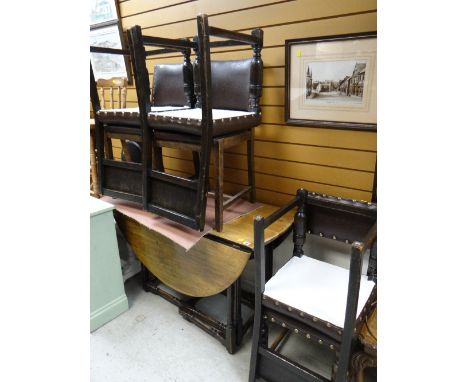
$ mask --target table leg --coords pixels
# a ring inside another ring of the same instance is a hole
[[[225,336],[225,342],[226,348],[230,354],[234,353],[236,349],[237,338],[236,318],[235,316],[236,312],[235,301],[235,287],[236,281],[227,289],[227,320]]]
[[[91,130],[90,135],[90,158],[91,170],[92,186],[92,190],[94,195],[97,196],[99,195],[98,182],[97,164],[96,162],[95,143],[94,130]]]

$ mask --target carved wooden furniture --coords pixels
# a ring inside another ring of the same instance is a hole
[[[251,201],[255,200],[253,157],[253,141],[252,128],[260,123],[259,98],[261,94],[262,66],[260,55],[264,33],[259,29],[253,30],[252,36],[210,27],[206,15],[201,15],[197,17],[198,34],[194,41],[172,40],[154,37],[143,36],[139,26],[132,27],[129,32],[135,71],[135,76],[142,126],[145,136],[143,148],[144,185],[143,206],[148,210],[198,230],[203,230],[205,222],[205,214],[208,186],[210,157],[212,150],[214,155],[216,208],[217,215],[216,228],[222,230],[222,210],[249,191]],[[166,48],[158,51],[166,52],[167,48],[187,50],[194,49],[196,56],[194,72],[196,104],[193,109],[154,113],[149,109],[149,79],[146,67],[145,58],[149,53],[144,46],[157,46]],[[223,202],[223,150],[243,141],[247,141],[248,153],[249,187]],[[197,167],[194,177],[186,178],[166,173],[161,167],[155,170],[151,168],[152,148],[169,147],[186,149],[199,154],[193,156]],[[255,53],[252,60],[217,62],[210,62],[210,47],[232,46],[234,45],[250,45]],[[210,35],[230,39],[210,43]]]
[[[126,108],[127,87],[128,83],[127,79],[122,77],[116,77],[109,79],[99,79],[96,84],[102,109],[122,109]],[[112,144],[111,137],[112,139],[112,133],[105,133],[104,140],[105,159],[113,159]],[[122,148],[125,158],[130,159],[125,139],[120,139]],[[106,99],[107,95],[109,97],[109,101],[107,105]]]
[[[254,223],[255,237],[255,316],[249,380],[253,381],[259,378],[269,381],[325,381],[329,379],[293,361],[280,353],[277,348],[278,342],[268,348],[268,324],[277,325],[315,345],[327,349],[335,355],[335,363],[332,373],[332,380],[343,382],[349,380],[348,367],[353,344],[376,296],[376,284],[361,274],[363,255],[368,248],[377,249],[373,245],[376,241],[376,204],[356,201],[318,194],[300,189],[293,201],[267,218],[257,217]],[[266,282],[264,232],[270,225],[296,205],[298,210],[295,216],[293,241],[294,245],[293,256],[273,277]],[[342,241],[350,244],[351,257],[349,270],[306,256],[303,248],[307,235],[317,235],[328,239]]]
[[[143,286],[145,290],[159,295],[179,307],[179,311],[182,316],[222,342],[230,353],[234,353],[241,343],[244,334],[253,323],[252,304],[244,300],[241,305],[241,287],[240,276],[249,260],[253,255],[253,218],[257,215],[268,216],[278,208],[274,206],[265,205],[225,223],[225,228],[222,233],[212,230],[188,250],[149,226],[137,215],[132,215],[125,209],[120,207],[118,201],[114,200],[116,207],[114,217],[121,232],[142,264],[143,270]],[[272,250],[291,230],[294,212],[291,211],[280,220],[271,225],[265,236],[267,250]],[[220,297],[221,292],[225,294],[226,310],[223,318],[212,316],[211,311],[204,306],[205,302]]]
[[[355,353],[352,358],[351,365],[356,377],[356,382],[364,382],[364,370],[369,367],[377,368],[377,305],[372,310],[371,314],[367,317],[362,326],[358,336],[359,340],[363,347],[363,350]]]
[[[113,160],[112,147],[109,147],[109,138],[113,137],[124,140],[129,139],[135,140],[135,138],[140,139],[141,135],[139,129],[134,126],[128,126],[124,124],[112,124],[112,121],[106,121],[101,110],[101,103],[99,97],[93,70],[90,63],[90,82],[91,100],[95,121],[95,128],[99,181],[99,188],[100,194],[123,198],[129,200],[133,200],[137,201],[141,200],[141,164]],[[129,53],[125,50],[105,48],[90,47],[90,51],[97,53],[119,54],[124,55]]]
[[[143,142],[143,138],[138,108],[120,108],[102,109],[92,67],[91,68],[91,99],[96,122],[96,138],[98,157],[99,186],[102,194],[142,203],[142,197],[144,186],[143,166],[131,152],[136,152],[129,142]],[[155,76],[159,81],[153,83],[153,97],[150,107],[153,112],[181,109],[191,107],[191,99],[193,92],[193,86],[191,76],[186,76],[182,72],[182,64],[172,66],[169,75]],[[127,162],[113,160],[110,142],[109,138],[118,138],[123,142],[124,156]],[[130,54],[129,51],[107,48],[91,47],[91,52],[115,54]],[[154,158],[162,168],[162,156],[161,152],[156,151]],[[165,91],[168,87],[172,88],[171,92]],[[167,104],[168,100],[173,101],[172,105]],[[161,95],[160,87],[166,96]],[[164,69],[156,71],[163,73]],[[183,82],[188,80],[188,84]]]

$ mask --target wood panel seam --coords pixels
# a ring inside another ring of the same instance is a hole
[[[282,1],[278,1],[266,4],[259,5],[250,7],[240,8],[235,10],[223,12],[208,14],[209,18],[213,17],[232,13],[240,12],[253,9],[265,7],[273,5],[295,1],[296,0],[280,0]],[[184,19],[172,22],[154,25],[142,28],[142,30],[170,25],[176,24],[189,21],[196,20],[196,16],[195,18]]]
[[[168,5],[161,7],[148,10],[140,12],[137,12],[137,13],[124,16],[121,17],[122,19],[131,17],[147,13],[155,11],[172,7],[188,3],[197,1],[199,0],[187,0],[181,2]],[[130,0],[126,0],[128,1]]]

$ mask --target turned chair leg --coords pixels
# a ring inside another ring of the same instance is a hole
[[[213,152],[215,187],[215,229],[219,232],[221,232],[223,228],[223,187],[224,169],[223,144],[222,140],[218,140],[214,142]]]
[[[247,142],[247,156],[248,164],[247,162],[248,168],[248,182],[250,187],[251,187],[249,195],[249,201],[253,204],[256,200],[255,175],[254,160],[254,133],[252,129],[250,132],[250,138]]]

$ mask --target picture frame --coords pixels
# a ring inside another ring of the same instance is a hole
[[[120,20],[120,14],[119,9],[115,0],[90,0],[90,46],[94,46],[118,49],[127,49],[122,27]],[[128,56],[99,53],[90,53],[90,58],[96,80],[101,79],[109,79],[115,77],[123,77],[127,78],[129,86],[133,83],[130,68],[130,60]]]
[[[326,128],[377,131],[377,31],[352,34],[285,40],[285,123],[291,125]]]

